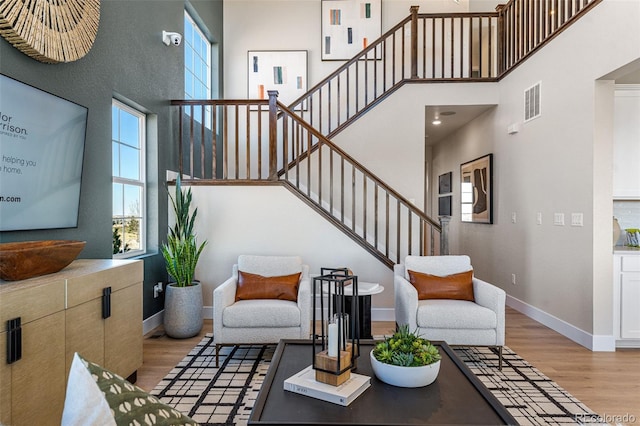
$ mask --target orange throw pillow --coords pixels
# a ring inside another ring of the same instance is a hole
[[[297,301],[299,282],[301,273],[284,276],[265,277],[260,275],[238,271],[238,282],[235,301],[254,299],[275,299]]]
[[[418,300],[435,299],[450,299],[474,301],[473,284],[472,280],[473,276],[473,270],[469,271],[450,275],[442,277],[414,271],[408,270],[410,281],[418,292]]]

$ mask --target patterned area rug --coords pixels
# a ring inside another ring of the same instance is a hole
[[[168,404],[191,417],[202,425],[246,425],[275,350],[275,346],[246,346],[222,348],[220,355],[220,368],[215,368],[215,348],[211,335],[207,335],[155,388],[152,393]],[[503,349],[503,371],[497,370],[497,354],[489,348],[466,348],[455,348],[456,352],[521,425],[546,425],[594,423],[595,414],[579,401],[508,348]]]

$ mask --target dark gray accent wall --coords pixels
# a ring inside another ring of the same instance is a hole
[[[0,73],[88,107],[88,121],[83,170],[78,228],[68,229],[0,232],[0,242],[64,239],[84,240],[88,243],[79,258],[110,258],[112,254],[111,205],[111,102],[114,97],[132,103],[148,114],[148,175],[149,193],[147,209],[150,214],[148,229],[150,237],[148,254],[141,257],[145,262],[144,303],[144,319],[163,309],[163,299],[153,299],[153,285],[159,281],[168,281],[159,247],[166,237],[168,216],[167,207],[166,170],[177,170],[177,151],[174,147],[177,133],[177,115],[169,104],[170,100],[184,98],[184,46],[176,47],[162,44],[162,30],[184,33],[185,0],[102,0],[99,30],[93,47],[83,59],[65,64],[44,64],[28,57],[0,38]],[[209,36],[219,45],[218,54],[222,61],[222,0],[198,0],[190,2],[190,7],[198,14],[198,18],[208,29]]]

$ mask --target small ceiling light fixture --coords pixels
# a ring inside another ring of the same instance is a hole
[[[456,112],[454,111],[444,111],[440,113],[440,115],[445,116],[451,116],[456,114]]]
[[[437,119],[436,119],[432,121],[432,124],[435,125],[439,125],[441,124],[441,120]]]

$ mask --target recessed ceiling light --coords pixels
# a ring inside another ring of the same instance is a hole
[[[440,125],[441,123],[441,121],[437,119],[431,122],[433,123],[431,124],[436,125]]]
[[[443,111],[445,112],[441,112],[440,115],[445,116],[451,116],[456,114],[456,112],[454,111]]]

